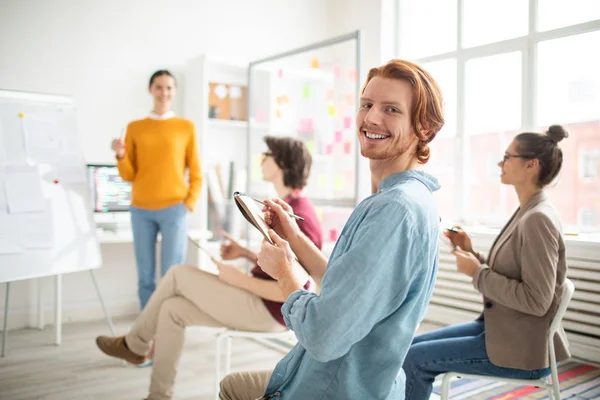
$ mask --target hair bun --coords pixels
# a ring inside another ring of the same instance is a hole
[[[551,125],[546,132],[546,136],[547,136],[553,141],[556,143],[560,142],[560,141],[569,136],[568,132],[560,125]]]

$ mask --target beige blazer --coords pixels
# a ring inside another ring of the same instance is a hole
[[[549,366],[548,343],[549,328],[563,294],[567,268],[565,254],[565,246],[561,225],[556,212],[543,191],[532,197],[523,208],[518,208],[493,244],[486,263],[489,267],[479,268],[473,280],[475,288],[482,293],[484,308],[482,315],[485,323],[486,348],[490,361],[497,366],[527,370],[541,369]],[[566,336],[562,326],[554,338],[557,361],[561,361],[570,357]]]

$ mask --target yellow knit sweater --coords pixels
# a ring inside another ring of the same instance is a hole
[[[184,202],[188,209],[193,210],[200,192],[202,178],[198,159],[195,130],[193,123],[186,119],[174,117],[169,119],[159,120],[148,118],[131,122],[127,128],[125,140],[126,150],[125,156],[117,162],[119,173],[124,180],[132,182],[132,205],[140,208],[154,210],[165,208],[179,203]],[[186,181],[185,171],[189,168],[189,185]]]

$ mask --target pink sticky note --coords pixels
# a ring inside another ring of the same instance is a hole
[[[335,229],[330,229],[329,232],[329,237],[330,241],[335,242],[337,239],[337,230]]]
[[[351,126],[351,118],[349,116],[345,116],[347,117],[344,117],[344,129],[349,129]]]
[[[329,89],[331,90],[328,90],[326,97],[327,100],[333,100],[334,96],[335,93],[333,89]]]
[[[350,154],[351,150],[351,144],[350,140],[346,140],[344,144],[344,153],[346,154]]]
[[[263,123],[267,120],[265,112],[261,110],[258,110],[256,113],[256,121],[259,123]]]
[[[333,67],[333,70],[334,78],[339,79],[341,76],[341,66],[339,64],[335,64]]]
[[[342,140],[342,132],[340,131],[336,131],[335,134],[335,141],[336,143],[340,143]]]
[[[355,99],[355,95],[351,93],[347,93],[345,96],[346,102],[348,105],[352,105],[353,104]]]
[[[331,144],[327,144],[325,147],[325,154],[332,154],[333,150],[333,145]]]
[[[280,69],[278,71],[278,77],[280,80],[283,76],[283,71],[284,70]]]
[[[358,72],[356,68],[353,68],[349,70],[348,75],[349,79],[354,82],[358,79]]]

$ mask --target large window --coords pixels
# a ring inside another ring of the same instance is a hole
[[[564,159],[562,172],[548,191],[562,218],[566,231],[600,231],[600,194],[598,152],[600,141],[600,61],[597,50],[600,39],[600,0],[398,0],[398,55],[421,63],[436,79],[444,94],[446,125],[432,144],[432,157],[426,168],[440,180],[442,188],[436,195],[443,219],[448,221],[497,227],[504,223],[518,205],[514,190],[501,184],[499,162],[504,151],[516,134],[525,131],[543,132],[551,124],[562,124],[571,135],[561,143]]]

